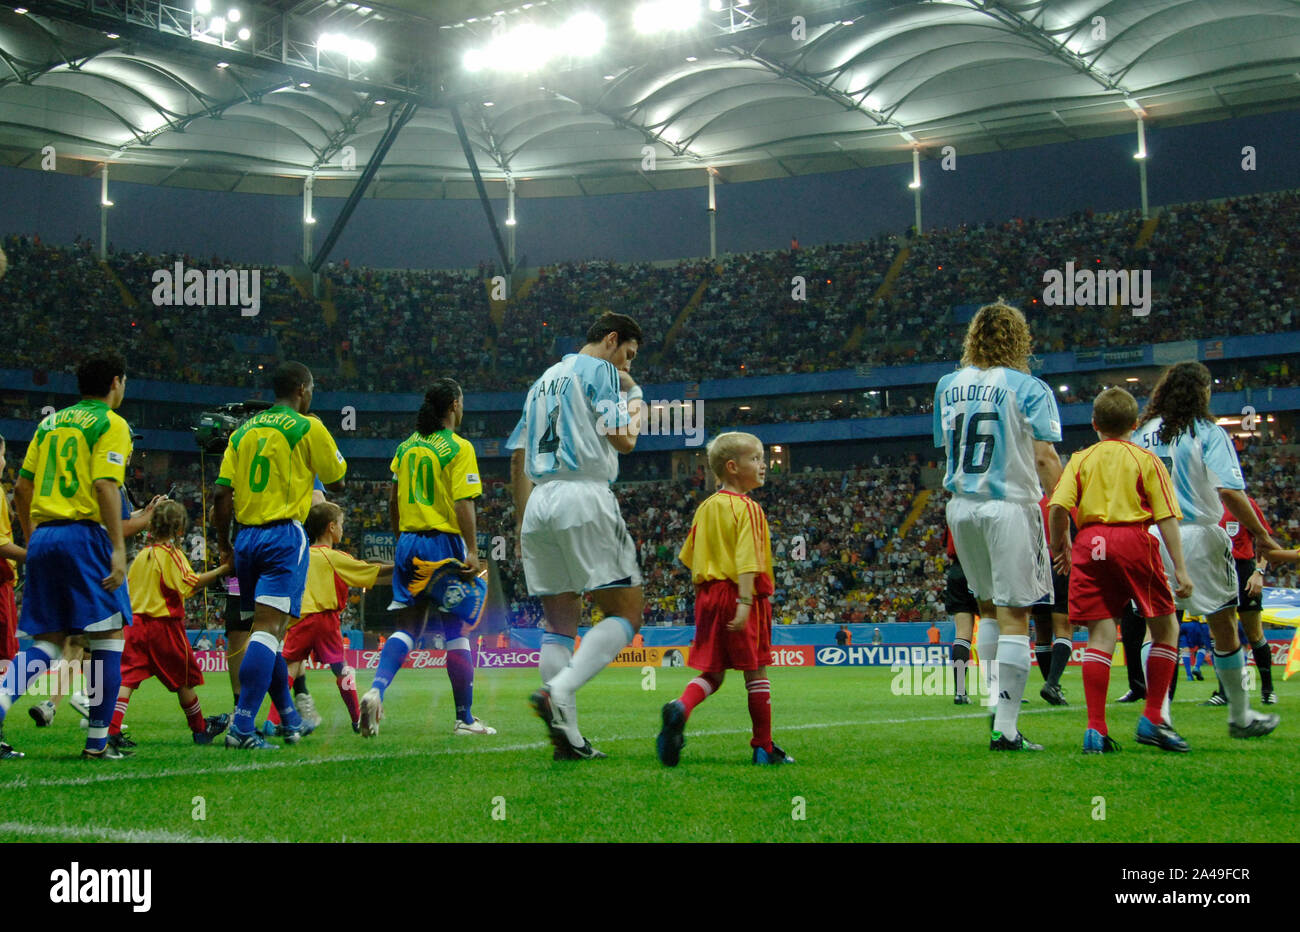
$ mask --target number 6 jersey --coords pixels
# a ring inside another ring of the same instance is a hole
[[[235,518],[241,526],[258,526],[281,520],[305,521],[310,509],[313,485],[317,476],[327,485],[344,478],[346,463],[328,430],[318,418],[300,413],[284,405],[275,405],[252,416],[233,432],[222,460],[217,484],[231,487],[234,496]]]
[[[1055,442],[1062,440],[1059,411],[1050,389],[1041,379],[1003,366],[986,369],[968,366],[943,377],[936,387],[933,416],[934,446],[945,448],[947,464],[943,487],[955,494],[1022,503],[1037,503],[1043,495],[1035,464],[1034,441]]]

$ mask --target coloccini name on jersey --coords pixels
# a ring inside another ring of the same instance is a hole
[[[1008,392],[1007,388],[990,385],[974,385],[967,384],[954,386],[944,391],[943,406],[950,406],[960,402],[969,401],[990,401],[999,406],[1004,404]]]

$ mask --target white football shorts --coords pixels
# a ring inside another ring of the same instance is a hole
[[[1185,564],[1194,588],[1189,599],[1175,599],[1176,608],[1192,614],[1206,617],[1228,606],[1237,606],[1239,592],[1236,565],[1232,555],[1232,542],[1226,531],[1218,525],[1179,524],[1179,529]],[[1160,552],[1171,591],[1176,587],[1172,560],[1155,526],[1149,529],[1160,541]]]
[[[639,586],[643,581],[634,544],[627,529],[614,494],[606,482],[597,480],[575,479],[555,479],[536,486],[527,500],[522,525],[522,560],[529,594],[537,596],[586,591],[617,586]]]
[[[1051,565],[1041,510],[1037,503],[1022,503],[953,495],[946,507],[947,523],[952,532],[955,548],[971,592],[981,601],[991,601],[995,606],[1024,607],[1051,600],[1054,596],[1051,573]]]

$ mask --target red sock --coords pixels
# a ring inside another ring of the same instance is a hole
[[[178,699],[180,702],[182,711],[186,718],[191,731],[197,733],[206,731],[206,723],[201,711],[201,703],[197,696],[191,706],[186,706],[183,701]]]
[[[1094,648],[1088,648],[1084,651],[1082,666],[1082,676],[1085,693],[1088,719],[1088,728],[1096,730],[1103,735],[1108,735],[1105,713],[1105,706],[1110,676],[1112,655]]]
[[[269,707],[267,718],[268,721],[275,725],[279,725],[281,722],[280,715],[273,701]]]
[[[688,718],[695,707],[715,691],[721,684],[716,674],[704,673],[691,680],[678,700],[684,705],[686,714]]]
[[[1160,643],[1154,643],[1149,652],[1146,671],[1147,693],[1144,716],[1154,724],[1163,724],[1163,705],[1178,666],[1177,649],[1171,645]]]
[[[109,728],[109,734],[114,735],[120,734],[121,730],[121,726],[129,703],[129,697],[124,699],[120,698],[116,701],[114,713]]]
[[[336,683],[341,696],[347,708],[353,724],[359,722],[359,706],[354,673],[349,672],[346,676],[336,677]]]
[[[748,706],[753,728],[752,747],[772,752],[771,725],[770,682],[767,678],[747,682]]]

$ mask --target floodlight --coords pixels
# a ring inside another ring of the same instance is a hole
[[[581,12],[570,18],[562,28],[559,37],[561,46],[567,54],[578,56],[592,55],[604,45],[607,30],[604,22],[595,14],[588,12]]]

